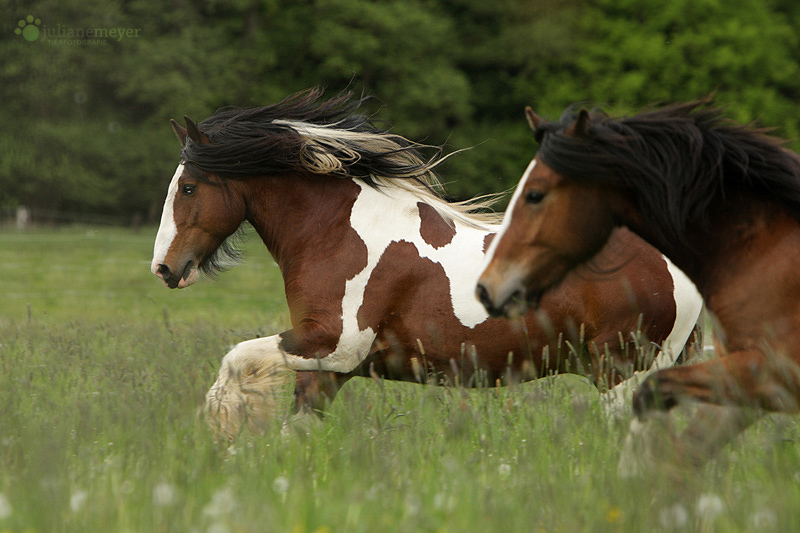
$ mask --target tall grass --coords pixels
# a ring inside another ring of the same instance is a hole
[[[232,446],[214,443],[197,412],[222,356],[234,342],[283,330],[288,324],[279,274],[259,242],[248,243],[246,262],[214,282],[204,282],[185,291],[167,291],[148,272],[153,232],[76,228],[25,233],[0,232],[0,499],[0,531],[247,531],[672,531],[789,531],[800,525],[800,428],[795,417],[769,416],[696,475],[677,481],[657,471],[642,479],[619,479],[615,468],[628,420],[610,421],[602,417],[597,393],[580,378],[559,377],[504,389],[469,390],[358,380],[347,383],[324,422],[309,420],[282,430],[277,423],[263,435],[243,435]]]

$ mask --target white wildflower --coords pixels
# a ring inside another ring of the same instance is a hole
[[[273,490],[276,492],[281,494],[286,492],[289,489],[290,483],[289,479],[283,476],[278,476],[273,482]]]
[[[236,501],[232,489],[229,487],[225,487],[218,490],[213,494],[210,502],[204,507],[203,512],[204,515],[212,517],[220,517],[231,513],[236,508]]]
[[[154,487],[152,497],[153,505],[163,507],[172,505],[175,501],[176,490],[174,486],[165,482],[161,482]]]
[[[12,507],[6,496],[2,493],[0,493],[0,519],[4,519],[10,517],[13,511]]]
[[[498,467],[498,473],[500,477],[504,479],[510,476],[511,472],[511,467],[509,464],[505,463],[501,463]]]
[[[88,498],[88,492],[80,490],[71,495],[70,502],[70,508],[73,513],[77,513],[82,509],[86,502]]]
[[[206,533],[230,533],[230,528],[225,524],[221,522],[215,522],[209,526]]]
[[[414,517],[418,516],[422,508],[422,503],[419,497],[413,493],[409,493],[406,497],[404,503],[405,510],[406,514],[410,517]]]
[[[675,529],[684,527],[687,523],[688,519],[688,514],[684,506],[678,503],[673,505],[662,510],[659,516],[659,522],[662,527],[666,529]]]
[[[702,494],[698,499],[696,506],[696,513],[698,517],[708,520],[712,520],[724,511],[724,503],[720,497],[715,494]]]
[[[766,508],[762,508],[751,515],[750,520],[751,525],[757,530],[772,529],[777,525],[777,516],[773,510]]]

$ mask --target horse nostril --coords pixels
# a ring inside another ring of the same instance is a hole
[[[476,287],[476,296],[481,303],[487,311],[491,316],[496,316],[499,314],[499,310],[496,308],[487,288],[484,284],[479,282]]]
[[[163,263],[158,265],[157,270],[157,275],[163,279],[166,280],[170,278],[171,276],[171,271],[169,267],[165,264],[164,265]]]

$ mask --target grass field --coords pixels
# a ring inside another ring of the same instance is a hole
[[[155,230],[73,228],[0,233],[0,531],[184,532],[565,531],[791,531],[800,528],[800,418],[768,416],[700,472],[679,482],[657,472],[643,479],[619,479],[616,474],[618,454],[629,420],[609,421],[601,416],[597,392],[580,380],[560,377],[506,389],[470,391],[355,379],[346,385],[323,423],[313,424],[304,432],[281,432],[277,426],[262,436],[243,435],[231,447],[215,444],[197,412],[222,357],[235,342],[284,330],[288,323],[279,273],[263,247],[253,238],[246,245],[246,262],[214,281],[204,281],[184,291],[168,291],[148,273]]]

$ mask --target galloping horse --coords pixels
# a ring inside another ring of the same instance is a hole
[[[800,404],[800,162],[800,158],[763,130],[733,123],[707,99],[657,109],[617,120],[596,111],[567,109],[558,122],[545,122],[527,107],[526,114],[540,148],[518,186],[505,218],[511,222],[492,244],[487,265],[479,280],[478,293],[494,307],[512,291],[531,301],[547,295],[575,267],[603,247],[618,225],[625,225],[667,255],[696,284],[718,326],[717,353],[721,356],[701,363],[659,370],[647,378],[633,396],[634,421],[632,428],[641,432],[640,423],[659,410],[668,410],[685,398],[703,403],[677,443],[679,460],[698,466],[760,416],[760,409],[796,413]]]
[[[502,384],[562,372],[583,373],[600,386],[615,387],[632,371],[648,369],[651,362],[637,359],[631,332],[639,328],[649,340],[664,347],[659,364],[671,365],[693,329],[701,303],[687,279],[660,255],[629,232],[618,232],[596,267],[570,275],[560,289],[542,300],[540,310],[510,320],[491,318],[472,294],[499,217],[480,210],[480,203],[447,203],[435,192],[438,184],[433,168],[444,158],[422,159],[417,146],[402,137],[374,128],[358,110],[362,102],[343,94],[326,102],[315,88],[262,108],[220,111],[198,125],[186,118],[186,129],[172,122],[183,147],[180,163],[170,183],[155,246],[151,270],[170,288],[189,286],[199,278],[198,270],[215,273],[232,253],[229,238],[246,219],[253,226],[281,269],[293,329],[270,337],[241,342],[224,357],[216,382],[207,394],[206,413],[212,428],[231,438],[246,424],[255,431],[278,409],[275,393],[296,374],[295,409],[320,410],[349,378],[357,375],[413,381],[433,380],[466,386]],[[618,261],[619,251],[635,253],[628,261]]]

